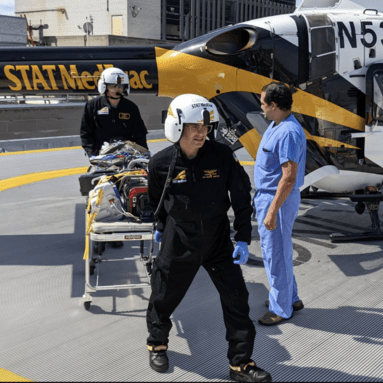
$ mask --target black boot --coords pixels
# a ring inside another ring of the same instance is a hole
[[[169,362],[168,357],[166,352],[167,348],[167,346],[165,345],[153,346],[148,345],[149,353],[149,357],[150,367],[157,372],[161,373],[166,372],[169,368]]]
[[[254,362],[250,362],[249,364],[236,367],[230,365],[230,375],[231,379],[236,381],[251,382],[272,382],[271,375],[267,372],[257,367]]]

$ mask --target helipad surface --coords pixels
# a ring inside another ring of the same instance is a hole
[[[145,318],[150,289],[96,292],[88,312],[80,302],[85,286],[84,260],[84,221],[85,197],[80,195],[78,175],[66,169],[78,169],[79,174],[88,164],[81,148],[64,150],[0,155],[0,380],[67,381],[229,381],[228,362],[226,358],[227,344],[218,294],[205,271],[201,269],[185,298],[172,317],[173,323],[169,346],[170,370],[163,375],[149,369],[146,342],[147,333]],[[250,295],[251,317],[254,321],[257,332],[253,357],[257,364],[271,373],[274,381],[383,381],[383,241],[330,244],[327,236],[333,232],[367,230],[370,226],[369,214],[357,215],[351,201],[342,200],[302,200],[299,216],[294,227],[294,245],[295,273],[304,310],[297,312],[293,319],[275,327],[261,327],[256,320],[266,312],[264,302],[268,297],[268,284],[261,260],[257,223],[253,221],[253,241],[250,247],[251,255],[248,264],[242,267]],[[144,274],[138,263],[102,264],[101,275],[103,281],[115,284],[144,280]],[[131,242],[119,250],[107,246],[105,254],[115,257],[138,254],[138,243]],[[237,154],[252,179],[252,159],[242,149]],[[170,143],[148,142],[153,154]],[[23,184],[29,173],[47,172],[30,176],[32,183]]]

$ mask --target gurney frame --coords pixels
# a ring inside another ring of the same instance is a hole
[[[153,237],[154,223],[121,222],[110,223],[102,222],[94,222],[91,227],[89,253],[89,257],[85,261],[85,291],[80,301],[84,306],[86,310],[89,310],[92,300],[91,294],[98,291],[113,290],[129,289],[150,287],[150,278],[154,257],[152,256],[153,248]],[[144,267],[147,282],[135,284],[107,285],[99,285],[99,268],[97,268],[97,273],[96,284],[92,285],[90,281],[90,276],[93,275],[97,263],[125,261],[136,261],[140,260]],[[116,259],[102,258],[103,243],[113,241],[140,241],[140,255],[136,256]],[[151,249],[148,255],[144,255],[144,241],[151,240]],[[94,254],[94,249],[93,242],[98,243],[98,254]]]

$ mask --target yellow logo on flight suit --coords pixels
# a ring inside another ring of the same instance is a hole
[[[97,111],[97,114],[100,115],[108,115],[109,113],[109,108],[107,107],[105,107]]]
[[[184,170],[181,172],[174,178],[172,182],[175,183],[182,183],[187,182],[186,177],[186,171]]]

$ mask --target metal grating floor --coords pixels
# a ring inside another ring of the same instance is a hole
[[[146,342],[147,335],[145,317],[150,290],[144,289],[96,292],[88,312],[79,302],[84,290],[84,199],[79,192],[78,176],[67,176],[4,190],[0,194],[0,292],[0,381],[4,379],[3,369],[34,381],[225,381],[230,378],[226,356],[227,344],[218,294],[205,271],[201,269],[182,303],[174,313],[169,352],[171,367],[169,373],[159,374],[149,369]],[[250,263],[242,267],[250,295],[251,316],[255,323],[257,332],[253,357],[257,364],[271,373],[274,381],[319,381],[324,382],[383,381],[383,241],[331,244],[328,239],[328,233],[344,230],[365,230],[370,224],[368,213],[358,216],[349,200],[322,201],[302,201],[298,220],[294,227],[294,247],[295,271],[301,299],[305,302],[305,309],[296,313],[293,319],[275,327],[261,327],[256,321],[267,310],[263,303],[267,299],[268,283],[261,262],[257,225],[254,221]],[[73,149],[68,151],[48,152],[1,156],[1,179],[34,172],[87,166],[82,150]],[[137,281],[144,278],[140,263],[125,263],[102,264],[102,282]],[[107,248],[105,256],[115,257],[138,254],[138,247],[132,241],[120,249]],[[153,153],[168,144],[163,142],[148,143]],[[246,152],[238,151],[239,160],[251,161]],[[247,170],[252,179],[252,166],[245,166]]]

